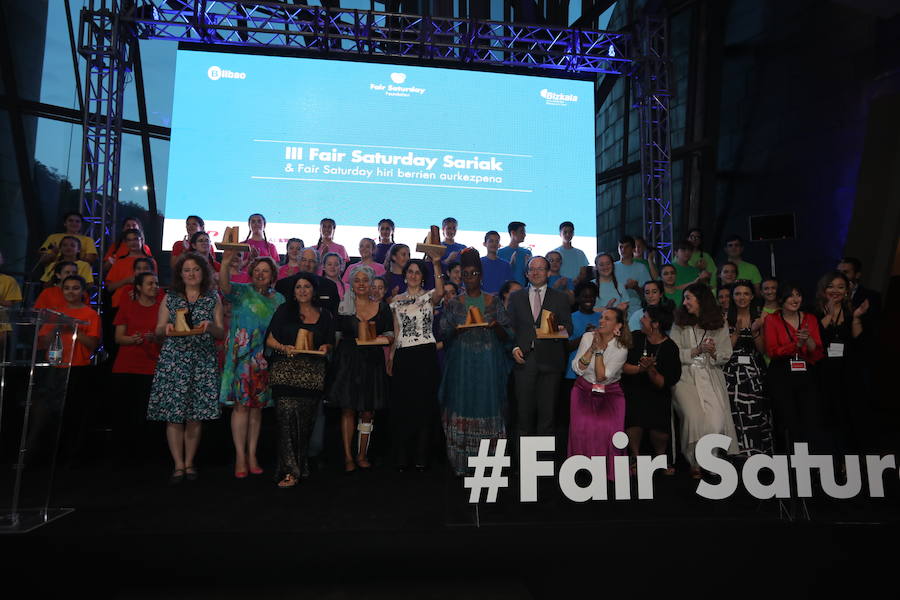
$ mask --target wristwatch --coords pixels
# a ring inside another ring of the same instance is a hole
[[[604,354],[605,350],[598,350],[594,352],[594,356],[601,356]]]

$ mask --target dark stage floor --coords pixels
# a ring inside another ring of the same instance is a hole
[[[708,501],[694,494],[697,483],[685,474],[655,477],[655,499],[574,503],[561,495],[553,480],[540,487],[540,503],[519,504],[517,489],[501,490],[498,503],[474,508],[467,502],[468,492],[443,464],[424,472],[397,473],[382,460],[373,471],[344,475],[337,456],[295,489],[279,490],[268,474],[235,481],[225,453],[203,457],[199,481],[167,487],[168,465],[157,457],[139,467],[114,466],[102,457],[59,472],[53,506],[75,507],[75,512],[28,534],[0,536],[5,572],[36,587],[91,590],[98,597],[128,597],[499,598],[577,597],[584,588],[592,597],[611,591],[645,596],[689,592],[690,596],[733,596],[757,590],[781,597],[833,592],[889,582],[896,556],[900,491],[894,478],[884,499],[835,500],[819,495],[808,502],[811,521],[780,520],[778,502],[756,500],[743,493],[724,501]],[[226,433],[213,427],[204,443],[211,448],[216,437]]]

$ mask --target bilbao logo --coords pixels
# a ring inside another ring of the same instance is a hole
[[[240,72],[236,72],[221,68],[218,66],[210,66],[207,71],[207,76],[214,81],[221,79],[246,79],[246,73]]]
[[[395,72],[390,74],[391,80],[396,84],[401,84],[405,82],[406,78],[406,74],[402,73]]]
[[[539,91],[540,97],[544,99],[548,105],[564,105],[578,101],[578,96],[573,94],[559,93],[550,91],[545,88]]]

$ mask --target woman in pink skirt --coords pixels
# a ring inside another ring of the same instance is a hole
[[[572,368],[578,376],[572,389],[570,401],[570,419],[568,455],[607,456],[607,479],[614,480],[613,456],[625,454],[625,450],[616,449],[611,440],[615,433],[624,430],[625,408],[625,398],[619,382],[631,343],[630,333],[625,324],[625,315],[619,308],[604,309],[597,329],[584,335],[572,361]]]

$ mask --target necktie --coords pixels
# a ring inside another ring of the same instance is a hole
[[[541,308],[541,299],[540,292],[538,288],[532,288],[531,305],[534,319],[536,322],[540,314]]]

